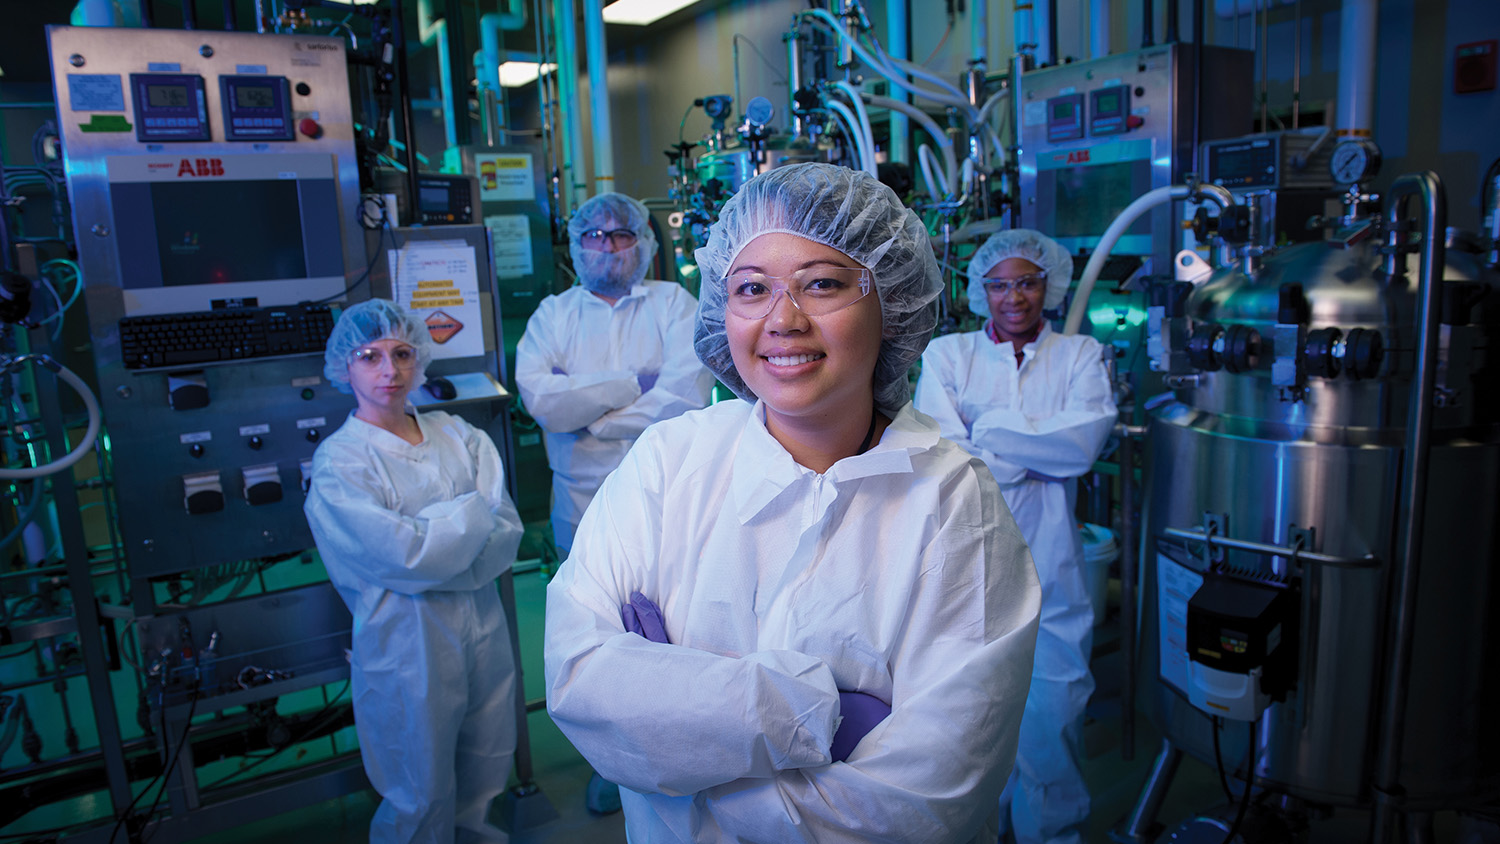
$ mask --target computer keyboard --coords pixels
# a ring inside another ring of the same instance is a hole
[[[296,305],[274,307],[233,309],[123,318],[119,323],[124,364],[127,369],[146,369],[305,353],[322,353],[334,325],[334,313],[329,305]]]

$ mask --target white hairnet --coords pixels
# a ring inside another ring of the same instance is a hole
[[[426,325],[406,308],[389,300],[374,298],[344,310],[329,337],[325,351],[324,377],[343,393],[352,393],[348,372],[352,356],[360,347],[379,340],[394,339],[408,344],[418,352],[418,363],[413,384],[419,385],[425,382],[425,369],[432,357],[432,341]]]
[[[582,286],[591,291],[612,297],[622,296],[644,279],[657,249],[657,241],[650,225],[649,211],[642,203],[631,197],[617,193],[604,193],[587,200],[577,210],[568,223],[570,251],[576,273]],[[596,229],[611,229],[617,227],[632,230],[637,235],[637,242],[632,248],[615,252],[607,252],[584,247],[581,240],[584,233]]]
[[[971,311],[982,318],[990,312],[984,284],[988,273],[997,265],[1008,258],[1020,258],[1030,262],[1047,273],[1047,286],[1043,309],[1055,310],[1063,301],[1072,282],[1073,262],[1070,252],[1055,240],[1037,231],[1029,229],[1010,229],[996,233],[980,246],[971,259],[968,268],[969,281],[968,298]]]
[[[904,207],[891,189],[864,172],[828,164],[808,163],[772,169],[750,180],[725,204],[704,245],[694,253],[703,278],[694,341],[698,356],[714,374],[740,397],[752,401],[757,398],[735,370],[724,325],[727,290],[724,280],[737,255],[749,242],[764,234],[780,232],[799,236],[838,250],[871,270],[882,311],[883,337],[874,374],[876,406],[893,413],[909,401],[908,371],[928,344],[937,322],[937,299],[943,283],[926,229],[915,213]]]

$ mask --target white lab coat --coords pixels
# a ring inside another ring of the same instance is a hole
[[[615,469],[640,433],[651,424],[706,405],[715,379],[693,352],[693,335],[697,300],[678,284],[645,280],[612,305],[579,286],[544,299],[530,318],[517,348],[516,379],[526,409],[542,427],[548,459],[553,472],[552,525],[559,550],[569,550],[580,518],[605,477]],[[656,376],[655,383],[643,392],[638,377],[644,374]]]
[[[582,523],[572,555],[549,586],[545,654],[548,706],[554,721],[601,775],[621,785],[628,837],[634,842],[954,842],[979,840],[1009,771],[1030,670],[1039,600],[1037,579],[1019,534],[984,467],[940,437],[933,421],[905,406],[869,452],[843,459],[820,475],[798,465],[765,428],[763,405],[730,400],[652,427],[604,485]],[[829,747],[839,719],[838,690],[865,692],[891,704],[892,713],[865,736],[845,762],[830,764]],[[660,605],[671,644],[658,644],[624,631],[619,608],[636,589]]]
[[[994,343],[984,330],[935,338],[925,350],[914,402],[937,421],[944,435],[989,465],[1030,548],[1041,581],[1043,602],[1034,670],[1014,779],[1020,792],[1010,811],[1019,842],[1080,842],[1090,798],[1079,764],[1083,713],[1095,684],[1088,668],[1094,619],[1083,567],[1081,538],[1074,517],[1074,478],[1089,471],[1112,431],[1117,413],[1100,343],[1088,336],[1061,336],[1044,323],[1038,337],[1023,348],[1024,357],[1018,368],[1012,342]]]
[[[458,841],[506,841],[505,835],[484,821],[490,803],[505,787],[516,743],[515,666],[506,621],[495,580],[514,560],[524,528],[505,489],[504,471],[492,441],[463,420],[438,410],[416,416],[424,441],[414,446],[388,431],[352,416],[317,448],[305,511],[328,576],[353,614],[352,688],[357,730],[366,773],[383,800],[371,823],[371,842],[445,842]]]

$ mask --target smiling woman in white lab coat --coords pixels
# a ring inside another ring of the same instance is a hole
[[[938,421],[943,434],[989,465],[1032,552],[1042,585],[1043,605],[1031,691],[1022,728],[1014,787],[1007,792],[1011,825],[1020,844],[1080,844],[1089,811],[1089,793],[1080,767],[1083,715],[1095,684],[1088,668],[1094,617],[1082,567],[1082,542],[1074,517],[1074,478],[1089,471],[1115,425],[1116,409],[1100,343],[1089,336],[1056,334],[1043,318],[1043,309],[1060,306],[1071,281],[1072,259],[1065,247],[1037,231],[1018,229],[997,233],[977,250],[969,266],[971,310],[990,316],[981,331],[938,337],[925,351],[915,405]]]
[[[545,652],[548,705],[552,718],[602,775],[621,785],[628,837],[635,842],[736,841],[961,842],[982,840],[1012,762],[1029,676],[1040,598],[1034,567],[993,480],[982,464],[939,436],[935,422],[911,409],[906,372],[932,335],[941,280],[923,225],[890,190],[862,172],[810,163],[775,169],[750,181],[728,204],[697,257],[705,279],[694,344],[705,364],[741,397],[649,428],[585,513],[572,554],[549,587]]]

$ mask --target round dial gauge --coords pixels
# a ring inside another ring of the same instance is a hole
[[[1341,142],[1334,149],[1330,158],[1330,171],[1334,181],[1341,184],[1354,184],[1372,178],[1378,170],[1381,160],[1379,148],[1371,141],[1355,139]]]

